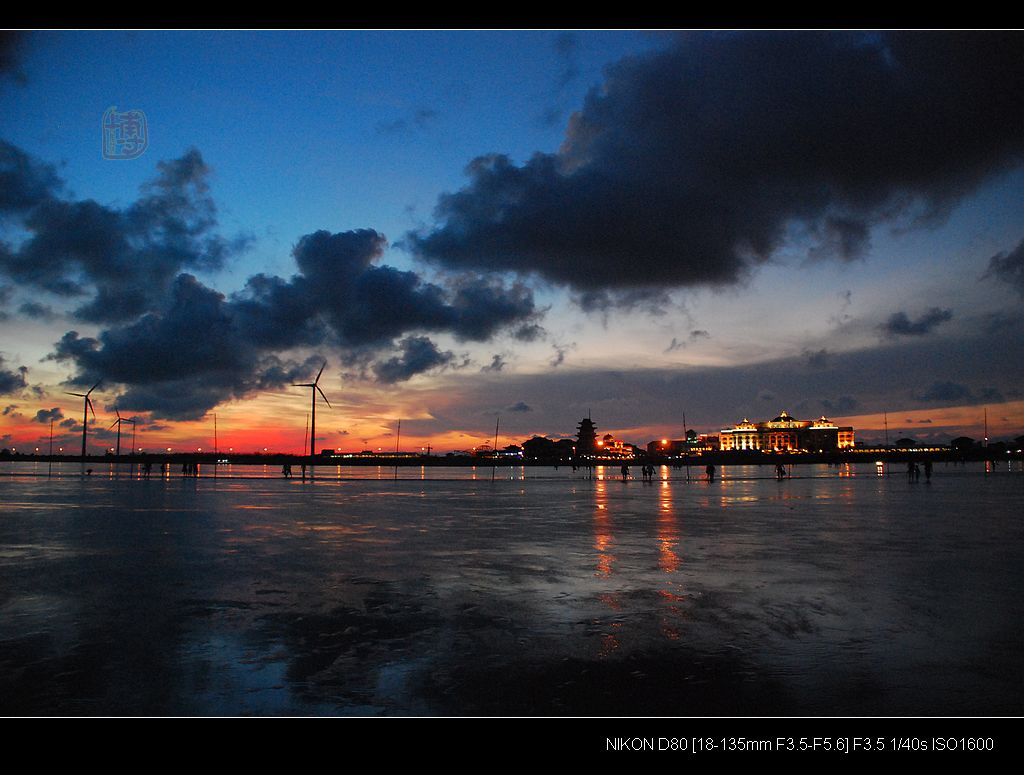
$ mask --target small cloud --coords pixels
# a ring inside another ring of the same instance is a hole
[[[48,306],[34,301],[30,301],[19,305],[18,312],[27,317],[41,320],[50,321],[56,318],[56,313]]]
[[[65,428],[72,429],[77,425],[77,421],[73,418],[67,418],[59,422],[60,426]]]
[[[567,345],[552,344],[552,348],[555,350],[555,354],[549,362],[552,367],[556,368],[564,363],[566,356],[569,351],[577,346],[575,342]]]
[[[18,418],[24,416],[16,411],[18,407],[12,404],[5,407],[2,411],[2,416],[8,416],[14,418]]]
[[[505,411],[511,412],[522,413],[529,412],[533,411],[531,407],[524,402],[520,401],[506,408]]]
[[[34,422],[46,424],[52,421],[57,422],[63,419],[64,417],[62,410],[58,407],[53,408],[48,410],[42,409],[38,411],[33,419]]]
[[[760,392],[757,397],[759,401],[767,402],[775,400],[776,396],[772,392],[764,390]]]
[[[501,354],[494,354],[492,358],[492,362],[488,365],[481,368],[482,372],[501,372],[507,363]]]
[[[911,320],[906,313],[902,311],[895,313],[880,327],[883,333],[890,337],[903,336],[923,336],[931,332],[939,325],[952,319],[953,315],[952,310],[933,307],[915,320]]]
[[[1024,297],[1024,239],[1012,251],[998,253],[990,258],[988,268],[982,279],[993,277],[1010,285],[1020,294]]]
[[[527,323],[516,329],[513,333],[513,337],[519,341],[526,342],[531,342],[536,341],[545,337],[546,333],[545,329],[537,323]]]
[[[375,132],[379,135],[396,135],[408,132],[426,130],[440,115],[438,111],[427,107],[421,107],[414,110],[410,115],[389,121],[378,122],[375,126]]]
[[[387,384],[404,381],[424,372],[449,365],[454,360],[454,354],[449,351],[441,352],[429,338],[422,336],[409,336],[400,342],[402,354],[388,360],[377,363],[373,368],[379,382]]]
[[[0,354],[0,394],[8,394],[17,392],[27,387],[27,383],[26,378],[28,370],[26,366],[21,366],[15,371],[8,370],[4,368],[4,358]]]
[[[663,352],[667,353],[677,350],[683,349],[687,346],[687,342],[693,343],[701,339],[711,338],[709,332],[702,329],[693,330],[689,333],[687,341],[683,341],[674,336],[672,341]]]

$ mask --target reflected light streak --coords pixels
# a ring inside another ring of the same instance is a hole
[[[660,506],[657,521],[657,537],[659,548],[659,568],[666,573],[673,573],[677,571],[680,563],[679,558],[675,550],[679,539],[679,532],[673,502],[673,494],[669,481],[662,481],[660,489]]]
[[[603,480],[598,480],[595,486],[594,535],[594,547],[597,552],[597,574],[601,576],[611,576],[613,569],[613,565],[615,558],[612,549],[614,540],[607,508],[607,498],[606,485]]]

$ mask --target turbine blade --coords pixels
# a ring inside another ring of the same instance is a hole
[[[74,393],[65,391],[66,394],[75,396],[80,397],[85,397],[86,395],[87,394]]]
[[[329,401],[326,397],[322,390],[317,386],[316,385],[316,390],[318,391],[325,402],[327,403],[328,407],[332,408]]]
[[[90,389],[86,395],[90,394],[101,384],[103,380],[102,379],[95,383]]]
[[[312,387],[316,387],[316,385],[312,383],[292,383],[292,386],[309,387],[314,388]]]
[[[115,407],[115,413],[117,416],[119,422],[121,419],[121,417],[118,410]]]
[[[91,401],[86,394],[86,403],[88,408],[92,413],[95,421],[96,415],[93,405]]]
[[[118,419],[111,423],[111,425],[107,427],[109,428],[107,429],[112,428],[116,425],[118,425],[121,421],[119,417]]]
[[[321,376],[327,364],[327,361],[325,360],[314,382],[314,384],[318,383]]]

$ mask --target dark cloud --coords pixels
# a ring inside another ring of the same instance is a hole
[[[379,381],[388,384],[406,380],[421,373],[443,367],[450,364],[455,356],[449,351],[441,352],[429,338],[421,336],[410,336],[400,341],[401,355],[377,363],[374,367],[374,371]]]
[[[531,293],[522,285],[505,286],[491,279],[462,277],[447,288],[424,282],[414,273],[374,264],[386,244],[383,236],[370,229],[336,234],[317,232],[300,239],[293,253],[300,272],[289,280],[261,275],[250,278],[243,290],[228,299],[187,274],[178,275],[161,307],[125,325],[108,329],[95,338],[68,332],[56,346],[52,358],[73,361],[78,367],[77,382],[90,383],[100,377],[129,388],[117,400],[118,408],[154,412],[157,416],[178,419],[195,419],[220,402],[304,380],[323,362],[316,356],[302,363],[278,358],[274,352],[300,346],[330,345],[338,349],[349,362],[371,362],[377,353],[400,348],[402,354],[378,362],[370,368],[381,382],[395,382],[443,365],[454,365],[451,352],[442,353],[424,336],[405,336],[414,332],[445,332],[460,340],[484,341],[504,327],[528,325],[537,314]]]
[[[994,277],[1008,284],[1024,297],[1024,239],[1012,251],[998,253],[990,258],[988,269],[983,277]]]
[[[667,354],[668,353],[685,348],[687,343],[679,341],[677,337],[673,337],[672,340],[668,346],[663,352]]]
[[[936,381],[924,392],[915,396],[916,400],[926,403],[951,403],[958,402],[970,404],[987,403],[1001,403],[1006,399],[1001,391],[993,387],[983,387],[974,392],[966,385],[950,381]]]
[[[524,401],[520,401],[508,407],[504,410],[508,412],[520,413],[524,413],[533,411],[532,407],[523,402]]]
[[[692,330],[690,333],[689,338],[691,342],[703,338],[710,338],[710,333],[706,330]]]
[[[77,384],[92,384],[100,379],[128,387],[116,400],[117,409],[154,412],[155,416],[176,419],[196,419],[222,401],[245,396],[255,391],[280,387],[308,378],[323,361],[317,356],[302,362],[283,360],[261,348],[224,296],[206,287],[190,275],[180,275],[174,283],[166,304],[160,311],[148,313],[129,325],[104,330],[97,338],[80,336],[77,331],[69,331],[56,345],[50,358],[73,362],[78,366]]]
[[[27,383],[26,378],[28,370],[26,366],[21,366],[15,371],[8,370],[4,367],[5,361],[4,357],[0,354],[0,394],[9,394],[17,392],[27,387]]]
[[[59,407],[55,407],[48,410],[44,409],[38,410],[32,421],[43,424],[47,424],[52,421],[57,422],[65,418],[62,411]]]
[[[77,426],[79,426],[76,419],[72,418],[63,419],[59,424],[62,428],[73,429]]]
[[[124,209],[108,207],[91,200],[69,200],[58,197],[60,182],[53,167],[34,161],[8,143],[0,147],[0,214],[19,217],[18,227],[26,236],[16,248],[0,247],[0,270],[18,283],[68,297],[89,297],[75,312],[82,319],[94,322],[127,321],[155,307],[181,270],[215,270],[247,244],[246,238],[226,239],[215,234],[216,209],[208,189],[209,169],[195,148],[178,159],[159,162],[157,177],[142,187],[138,199]]]
[[[34,301],[29,301],[21,304],[18,309],[19,313],[30,318],[42,320],[53,320],[56,316],[55,312],[48,306]]]
[[[1002,393],[998,389],[991,387],[984,387],[979,392],[979,399],[984,402],[999,403],[1003,402],[1005,399]]]
[[[523,283],[506,286],[495,280],[473,276],[458,278],[448,289],[423,281],[417,273],[372,264],[382,255],[387,239],[375,231],[367,229],[334,234],[322,230],[301,238],[293,253],[301,273],[288,283],[261,278],[262,288],[241,298],[256,302],[251,311],[259,317],[270,313],[274,331],[302,325],[309,325],[311,315],[322,315],[341,345],[351,347],[383,345],[412,330],[452,333],[459,340],[485,341],[504,327],[528,324],[538,315],[531,292]]]
[[[860,406],[859,402],[854,398],[847,395],[843,395],[834,400],[824,399],[820,401],[821,405],[828,413],[842,416],[851,413]]]
[[[3,29],[0,33],[0,75],[9,75],[20,84],[27,83],[27,78],[21,67],[21,59],[27,36],[24,32]]]
[[[892,337],[901,336],[922,336],[930,333],[939,325],[952,319],[953,315],[952,310],[933,307],[915,320],[911,320],[906,313],[902,311],[892,314],[886,322],[879,327],[885,335]]]
[[[16,411],[18,407],[17,405],[7,405],[2,411],[2,416],[20,417],[22,415]]]
[[[526,323],[514,330],[512,334],[515,339],[524,342],[531,342],[536,341],[545,337],[546,333],[545,329],[537,323]]]
[[[672,303],[671,298],[664,290],[652,288],[631,288],[631,289],[599,290],[587,290],[573,294],[571,298],[584,312],[607,312],[615,308],[627,311],[645,311],[655,315],[662,315]]]
[[[468,165],[469,185],[438,200],[435,227],[410,234],[406,244],[418,255],[447,267],[533,273],[585,293],[619,289],[733,284],[775,253],[794,224],[819,237],[818,254],[852,258],[865,248],[870,228],[879,223],[936,222],[957,201],[994,173],[1019,164],[1024,150],[1024,58],[1020,57],[1021,35],[1013,32],[909,32],[905,33],[755,32],[685,34],[666,51],[626,58],[608,69],[604,84],[590,92],[582,109],[572,117],[561,149],[555,154],[538,153],[521,165],[498,153],[479,157]]]
[[[973,394],[967,386],[949,381],[936,381],[923,393],[915,396],[918,401],[930,403],[940,403],[964,401],[971,402],[975,400]]]
[[[63,185],[55,167],[32,158],[16,147],[0,139],[0,215],[22,214],[43,203],[52,201],[60,191]]]

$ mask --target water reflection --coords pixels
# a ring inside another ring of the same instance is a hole
[[[679,558],[676,552],[676,548],[679,538],[679,533],[673,503],[673,491],[671,485],[668,481],[662,481],[659,485],[659,493],[660,499],[657,520],[659,555],[659,568],[666,573],[673,573],[677,571],[679,566]]]
[[[615,558],[612,552],[613,542],[611,519],[608,511],[607,484],[602,478],[595,483],[594,522],[594,547],[597,552],[597,574],[601,576],[611,576]]]

